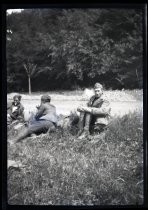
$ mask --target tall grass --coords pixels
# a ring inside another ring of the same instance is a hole
[[[78,140],[75,135],[67,130],[64,130],[59,128],[56,133],[52,133],[49,135],[39,136],[34,139],[29,138],[12,148],[8,148],[8,159],[21,160],[24,167],[17,170],[9,167],[8,174],[8,204],[43,205],[134,205],[143,203],[143,136],[142,117],[141,113],[134,112],[124,116],[122,118],[116,117],[112,122],[103,135],[94,135],[91,140],[86,139]]]

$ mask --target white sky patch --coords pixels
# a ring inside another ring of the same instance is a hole
[[[14,12],[18,13],[22,11],[24,9],[9,9],[8,8],[7,13],[10,14],[13,12]]]

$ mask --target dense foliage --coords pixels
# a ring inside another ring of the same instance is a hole
[[[143,48],[142,33],[142,9],[133,9],[26,9],[19,13],[7,14],[7,75],[8,91],[28,91],[28,83],[27,76],[31,79],[33,91],[39,91],[57,89],[75,89],[92,86],[96,81],[100,81],[107,88],[126,88],[130,89],[137,88],[142,88],[142,64],[143,60],[142,55]],[[33,66],[29,70],[29,76],[26,72],[24,66]]]

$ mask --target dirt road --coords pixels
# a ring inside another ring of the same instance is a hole
[[[132,112],[136,110],[142,109],[143,108],[143,104],[142,101],[129,101],[131,102],[124,101],[126,102],[112,102],[110,103],[111,109],[111,114],[112,116],[117,115],[123,116],[123,115],[128,113],[129,111]],[[57,110],[57,114],[69,115],[71,111],[72,111],[76,110],[79,105],[85,105],[86,103],[86,101],[72,101],[58,100],[54,100],[53,99],[52,104],[56,106]],[[27,119],[29,115],[29,111],[36,111],[36,105],[39,105],[40,101],[41,100],[22,100],[22,102],[25,108],[25,118]]]

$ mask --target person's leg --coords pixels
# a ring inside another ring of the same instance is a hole
[[[92,135],[94,132],[94,128],[96,120],[95,116],[92,115],[91,122],[90,121],[90,126],[89,130]]]
[[[22,140],[30,135],[30,131],[29,128],[23,128],[25,129],[21,131],[16,138],[13,143],[16,143]]]
[[[54,123],[50,122],[48,122],[47,129],[48,133],[53,132],[56,130],[56,125]],[[45,130],[45,132],[46,132],[46,131]]]
[[[28,124],[31,124],[29,125],[34,124],[35,120],[36,121],[35,117],[35,113],[31,112],[30,116],[28,120]]]
[[[36,130],[39,125],[40,124],[36,121],[35,123],[30,125],[29,123],[28,127],[26,127],[20,132],[19,133],[15,139],[10,141],[9,140],[10,144],[13,144],[19,142],[25,138],[27,137],[35,131],[33,130]]]
[[[28,128],[27,128],[17,137],[15,142],[19,142],[20,141],[26,137],[32,134],[35,134],[44,133],[48,131],[49,131],[49,132],[54,130],[55,129],[55,125],[52,122],[44,120],[41,120],[37,121],[33,122],[35,123],[30,124]]]
[[[86,113],[85,118],[85,122],[84,131],[88,131],[89,133],[91,118],[92,120],[92,115],[88,113]]]
[[[20,142],[22,140],[30,135],[34,133],[36,133],[36,131],[40,130],[41,126],[39,121],[34,121],[34,122],[33,124],[33,120],[31,125],[30,123],[27,128],[26,126],[23,131],[20,132],[14,141],[14,143]]]
[[[106,126],[105,124],[100,124],[99,129],[99,133],[103,132],[105,130]]]
[[[84,126],[85,117],[85,113],[84,112],[80,112],[79,120],[78,125],[79,131],[77,135],[78,136],[80,136],[82,134]]]
[[[88,113],[85,114],[85,119],[83,131],[79,137],[79,139],[85,138],[85,137],[90,135],[89,128],[90,130],[90,124],[92,117],[92,115]]]
[[[99,132],[99,133],[103,132],[106,127],[106,125],[104,124],[95,124],[94,128],[94,132]]]

